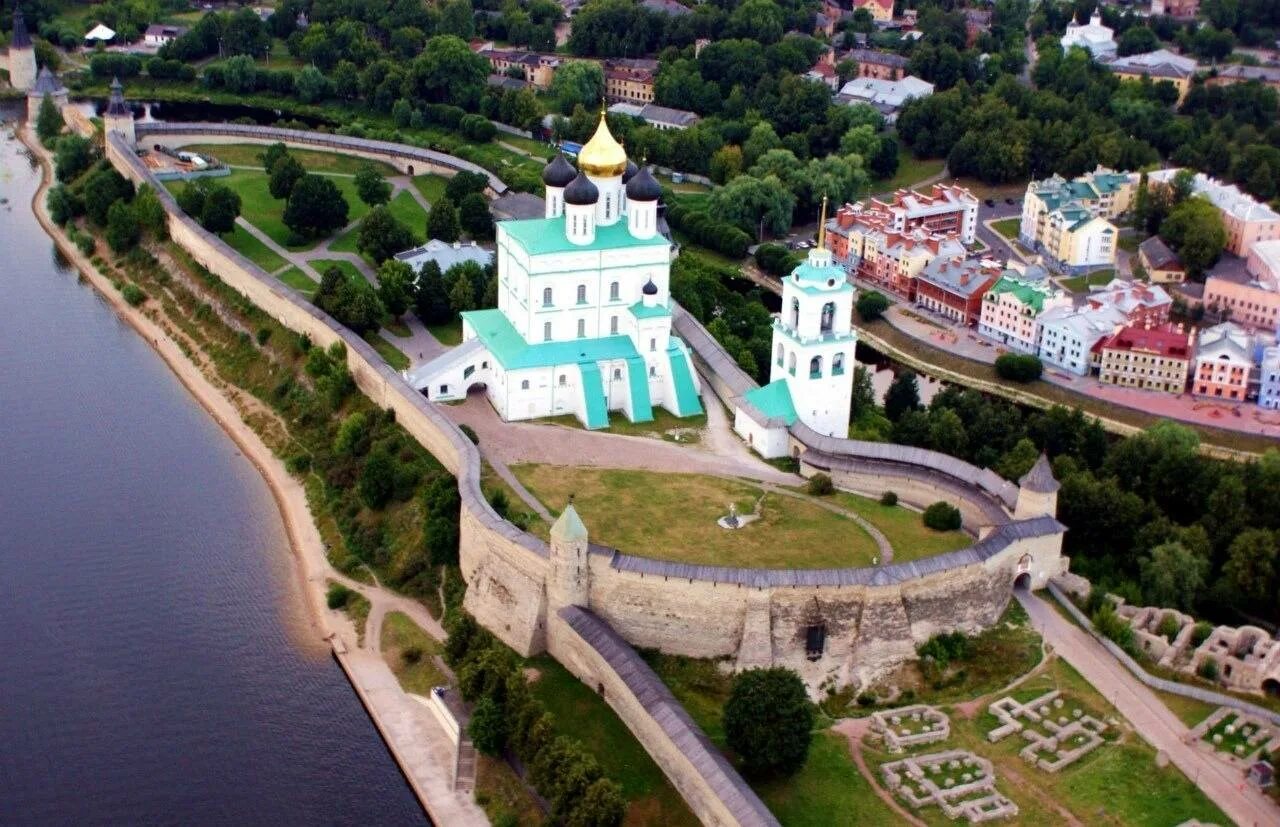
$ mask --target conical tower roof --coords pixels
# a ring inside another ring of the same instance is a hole
[[[114,116],[132,116],[132,112],[127,105],[124,98],[122,85],[116,76],[110,86],[111,92],[106,114]]]
[[[24,17],[19,2],[15,0],[13,16],[13,21],[12,34],[9,49],[32,48],[32,42],[25,24]]]
[[[1027,490],[1038,493],[1052,493],[1059,490],[1060,484],[1055,478],[1049,461],[1046,454],[1041,453],[1033,468],[1019,480],[1019,485]]]
[[[585,541],[588,536],[587,530],[580,518],[571,500],[550,529],[550,536],[553,541],[568,542]]]

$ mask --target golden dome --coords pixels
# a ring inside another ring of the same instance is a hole
[[[605,112],[602,110],[599,124],[594,134],[578,154],[578,166],[581,171],[598,178],[617,177],[624,173],[627,162],[625,150],[614,138],[608,128],[605,118]]]

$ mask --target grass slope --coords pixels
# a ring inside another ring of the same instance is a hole
[[[371,163],[386,177],[401,174],[388,164],[363,158],[326,151],[291,148],[289,152],[308,172],[353,175],[362,164]],[[266,145],[242,144],[194,144],[182,148],[196,153],[212,155],[227,165],[262,168],[261,154],[267,149]]]
[[[405,691],[424,696],[435,686],[444,685],[450,683],[434,660],[441,651],[441,644],[425,632],[407,615],[401,612],[391,612],[384,616],[381,633],[381,651]]]
[[[274,272],[284,266],[287,262],[242,226],[237,224],[231,232],[221,236],[229,245],[248,258],[268,273]]]
[[[427,214],[410,192],[401,190],[387,205],[392,215],[413,233],[415,244],[421,244],[424,236]],[[331,251],[356,253],[359,233],[359,226],[353,226],[327,247]]]
[[[890,541],[894,550],[893,562],[907,562],[973,545],[973,539],[961,531],[936,531],[925,526],[921,514],[901,506],[883,506],[876,500],[845,492],[837,492],[832,498],[834,503],[861,516],[881,531]]]
[[[276,277],[281,281],[309,298],[313,297],[318,289],[319,284],[297,266],[292,266]]]

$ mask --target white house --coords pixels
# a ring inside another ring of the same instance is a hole
[[[1102,339],[1127,323],[1127,318],[1121,311],[1109,306],[1098,309],[1086,308],[1077,310],[1068,305],[1060,305],[1045,311],[1038,318],[1040,333],[1038,348],[1038,356],[1043,362],[1060,367],[1077,375],[1084,376],[1090,372],[1093,347]]]
[[[1117,47],[1112,29],[1102,24],[1100,15],[1094,13],[1088,24],[1068,23],[1066,31],[1060,42],[1064,50],[1079,46],[1089,51],[1095,60],[1104,61],[1117,57]]]
[[[1010,269],[984,294],[979,319],[979,333],[1020,352],[1033,354],[1039,351],[1040,329],[1039,317],[1046,311],[1058,307],[1072,307],[1072,300],[1065,292],[1052,286],[1047,279],[1030,279]]]
[[[434,261],[443,273],[455,265],[467,261],[474,262],[482,267],[488,266],[493,260],[493,252],[477,246],[474,242],[467,244],[459,242],[448,243],[438,239],[432,239],[425,244],[396,254],[394,258],[409,265],[417,273],[430,261]]]
[[[805,261],[783,279],[782,310],[774,322],[770,384],[747,392],[735,413],[734,430],[764,457],[785,456],[787,447],[786,429],[798,420],[823,435],[845,438],[848,434],[856,335],[851,323],[855,290],[824,243],[825,202],[818,242]]]
[[[896,119],[896,114],[908,100],[931,96],[934,91],[934,85],[914,76],[908,75],[897,80],[889,80],[872,77],[861,77],[850,80],[840,90],[836,100],[847,103],[863,103],[872,105],[882,112],[888,122],[893,123]]]
[[[157,48],[166,45],[182,36],[187,31],[186,27],[170,25],[159,23],[153,23],[144,31],[144,45]]]
[[[702,413],[698,382],[686,345],[671,333],[670,242],[658,232],[659,185],[647,168],[637,169],[610,133],[602,116],[595,134],[580,152],[577,171],[559,154],[544,170],[546,217],[497,222],[498,308],[463,313],[463,344],[406,376],[432,400],[457,400],[479,386],[506,422],[573,413],[588,429],[607,428],[609,411],[621,411],[632,422],[652,421],[654,405],[681,417]]]

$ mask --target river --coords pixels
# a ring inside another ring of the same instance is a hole
[[[0,145],[0,349],[0,632],[5,658],[0,686],[0,824],[426,824],[424,814],[353,691],[311,622],[280,518],[262,478],[143,341],[62,263],[29,209],[38,175],[5,129]]]

